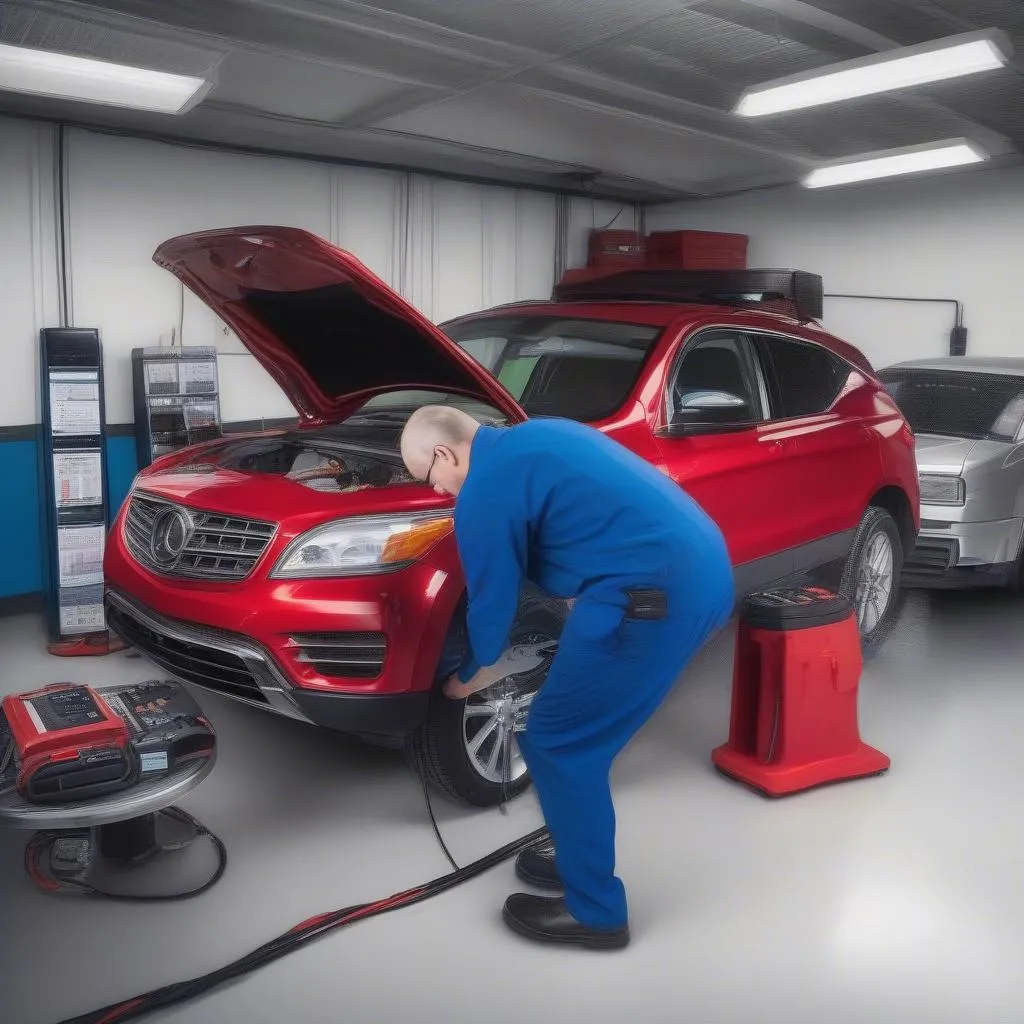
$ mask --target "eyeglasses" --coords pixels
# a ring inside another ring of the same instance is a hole
[[[428,486],[434,486],[431,481],[431,474],[438,456],[438,452],[436,448],[433,457],[425,477],[425,481]]]

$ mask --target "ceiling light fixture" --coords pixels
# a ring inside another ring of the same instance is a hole
[[[182,114],[201,100],[213,85],[207,79],[161,72],[43,50],[0,44],[0,90],[171,114]]]
[[[1006,64],[1013,54],[1013,46],[1007,34],[999,30],[983,30],[934,40],[924,44],[890,50],[765,83],[745,91],[733,113],[751,117],[810,107],[949,79],[999,68]]]
[[[803,186],[810,188],[819,188],[967,165],[987,160],[989,155],[975,143],[965,139],[954,139],[923,145],[885,151],[818,167],[803,179]]]

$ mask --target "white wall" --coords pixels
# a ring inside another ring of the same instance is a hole
[[[1020,277],[1024,258],[1024,169],[1002,169],[970,172],[835,190],[773,189],[724,199],[655,207],[647,215],[648,230],[688,228],[746,233],[750,236],[749,266],[799,268],[822,274],[826,292],[952,298],[963,301],[969,354],[1024,355],[1024,289]],[[836,300],[826,300],[825,327],[859,346],[877,368],[904,359],[947,354],[954,307]]]
[[[126,423],[132,420],[130,351],[133,347],[158,344],[215,345],[221,352],[222,415],[226,421],[290,416],[293,412],[278,387],[209,309],[150,260],[159,242],[176,234],[218,226],[272,223],[303,227],[347,248],[436,322],[500,302],[550,295],[555,266],[556,200],[553,195],[443,181],[422,176],[211,151],[74,130],[68,133],[67,163],[72,325],[100,328],[104,351],[108,423]],[[0,377],[0,425],[38,422],[36,350],[39,327],[60,325],[56,285],[54,174],[55,130],[51,127],[0,119],[0,307],[4,312],[6,370]]]
[[[40,328],[59,323],[54,221],[54,134],[48,127],[13,121],[0,124],[0,336],[0,354],[3,360],[3,372],[0,376],[0,427],[39,422],[38,352]]]

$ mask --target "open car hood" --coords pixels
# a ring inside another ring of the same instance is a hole
[[[252,226],[212,230],[175,237],[158,246],[153,261],[173,273],[235,331],[241,341],[282,387],[305,422],[328,422],[344,418],[374,394],[395,390],[434,389],[467,395],[495,406],[514,423],[528,417],[503,386],[447,336],[353,256],[305,230],[275,226]]]

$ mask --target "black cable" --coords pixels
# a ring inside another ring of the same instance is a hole
[[[889,301],[896,302],[955,305],[955,326],[962,326],[963,320],[963,306],[960,300],[948,298],[928,298],[886,295],[874,295],[843,293],[824,293],[822,298],[833,298],[857,300]]]
[[[207,835],[216,848],[218,856],[218,867],[213,876],[206,882],[196,888],[180,894],[135,895],[113,893],[82,883],[72,883],[75,888],[88,895],[94,895],[110,899],[132,902],[166,902],[193,898],[207,891],[220,880],[226,870],[228,858],[226,847],[220,838],[186,812],[176,807],[163,808],[163,813],[193,827],[198,835]],[[37,851],[46,848],[59,833],[43,833],[31,840],[26,847],[25,858],[29,874],[34,874],[28,866],[29,860],[35,856]]]
[[[595,227],[592,230],[599,231],[603,231],[608,229],[615,223],[625,210],[626,204],[620,206],[618,211],[608,223],[599,228]],[[593,225],[593,219],[592,221],[592,227]]]
[[[68,273],[69,265],[67,239],[66,180],[66,130],[62,124],[57,132],[56,161],[57,180],[56,184],[58,263],[62,327],[71,327],[71,317]]]
[[[458,866],[447,847],[436,820],[421,757],[416,760],[424,791],[425,801],[435,834],[454,870],[422,886],[400,892],[382,900],[354,905],[309,918],[232,963],[194,979],[171,984],[72,1018],[65,1019],[59,1024],[115,1024],[136,1019],[160,1009],[193,999],[228,981],[253,971],[282,957],[330,931],[428,899],[473,878],[547,837],[547,828],[541,828],[506,845],[463,867]],[[224,844],[203,828],[222,850]],[[226,863],[226,850],[223,859],[218,879]],[[216,878],[202,888],[208,889]]]
[[[250,972],[291,952],[308,942],[341,927],[429,899],[479,875],[526,848],[547,838],[547,828],[541,828],[457,870],[415,889],[406,890],[380,901],[346,908],[308,919],[233,963],[198,978],[169,985],[60,1022],[60,1024],[118,1024],[196,997],[227,981]]]
[[[441,833],[435,817],[426,776],[421,758],[416,757],[417,768],[421,781],[426,805],[433,829],[436,837],[446,857],[451,864],[454,871],[459,871],[460,868],[450,852]]]

